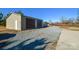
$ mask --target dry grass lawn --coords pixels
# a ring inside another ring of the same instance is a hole
[[[16,34],[18,31],[6,29],[6,27],[2,26],[0,26],[0,33],[11,33]]]
[[[79,31],[79,27],[71,26],[60,26],[58,27],[62,28],[74,31]]]

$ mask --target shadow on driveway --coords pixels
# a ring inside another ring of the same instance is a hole
[[[16,34],[4,33],[0,33],[0,40],[3,40],[8,39],[12,37],[16,36]]]
[[[16,36],[16,34],[12,34],[6,33],[0,33],[0,41],[5,40],[6,40],[15,36]],[[0,48],[6,45],[6,42],[2,42],[1,44],[0,42]]]
[[[44,38],[40,38],[42,39],[38,39],[32,42],[29,42],[31,40],[31,39],[26,40],[15,46],[10,48],[5,49],[6,50],[44,50],[46,47],[48,43],[49,43],[51,42],[46,42],[46,39]],[[24,45],[24,43],[27,43],[28,41],[29,43],[29,44]],[[4,49],[0,49],[3,50],[4,50]],[[10,45],[9,43],[8,45]],[[16,40],[16,42],[17,42],[17,41]]]

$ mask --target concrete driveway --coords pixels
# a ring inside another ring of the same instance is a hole
[[[74,31],[63,29],[60,36],[59,40],[56,47],[57,50],[79,50],[79,31]]]
[[[3,46],[2,46],[1,50],[7,50],[8,48],[9,50],[48,50],[48,49],[50,50],[50,49],[52,50],[52,49],[56,49],[56,46],[55,46],[56,44],[54,45],[55,42],[57,42],[59,38],[61,30],[59,27],[53,26],[54,27],[40,28],[40,29],[32,29],[32,30],[26,30],[26,31],[23,31],[16,34],[16,36],[12,38],[9,38],[9,40],[7,42],[4,43],[2,43]],[[54,45],[54,46],[53,45]]]

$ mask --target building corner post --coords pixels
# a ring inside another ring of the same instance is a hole
[[[37,20],[35,18],[35,28],[37,28]]]

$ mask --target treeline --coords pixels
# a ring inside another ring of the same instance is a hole
[[[2,12],[0,14],[0,25],[4,25],[5,27],[5,20],[2,18],[4,18]]]
[[[63,25],[64,25],[68,26],[66,25],[71,26],[79,26],[79,16],[75,17],[77,18],[67,18],[63,17],[61,18],[61,22],[59,22]]]
[[[0,13],[0,26],[6,26],[6,20],[10,14],[10,13],[5,16],[4,17],[3,13]]]
[[[12,12],[8,13],[5,17],[1,11],[0,13],[0,26],[6,26],[6,19],[13,13],[10,13]],[[15,11],[14,13],[17,13],[22,15],[24,14],[20,11]]]

